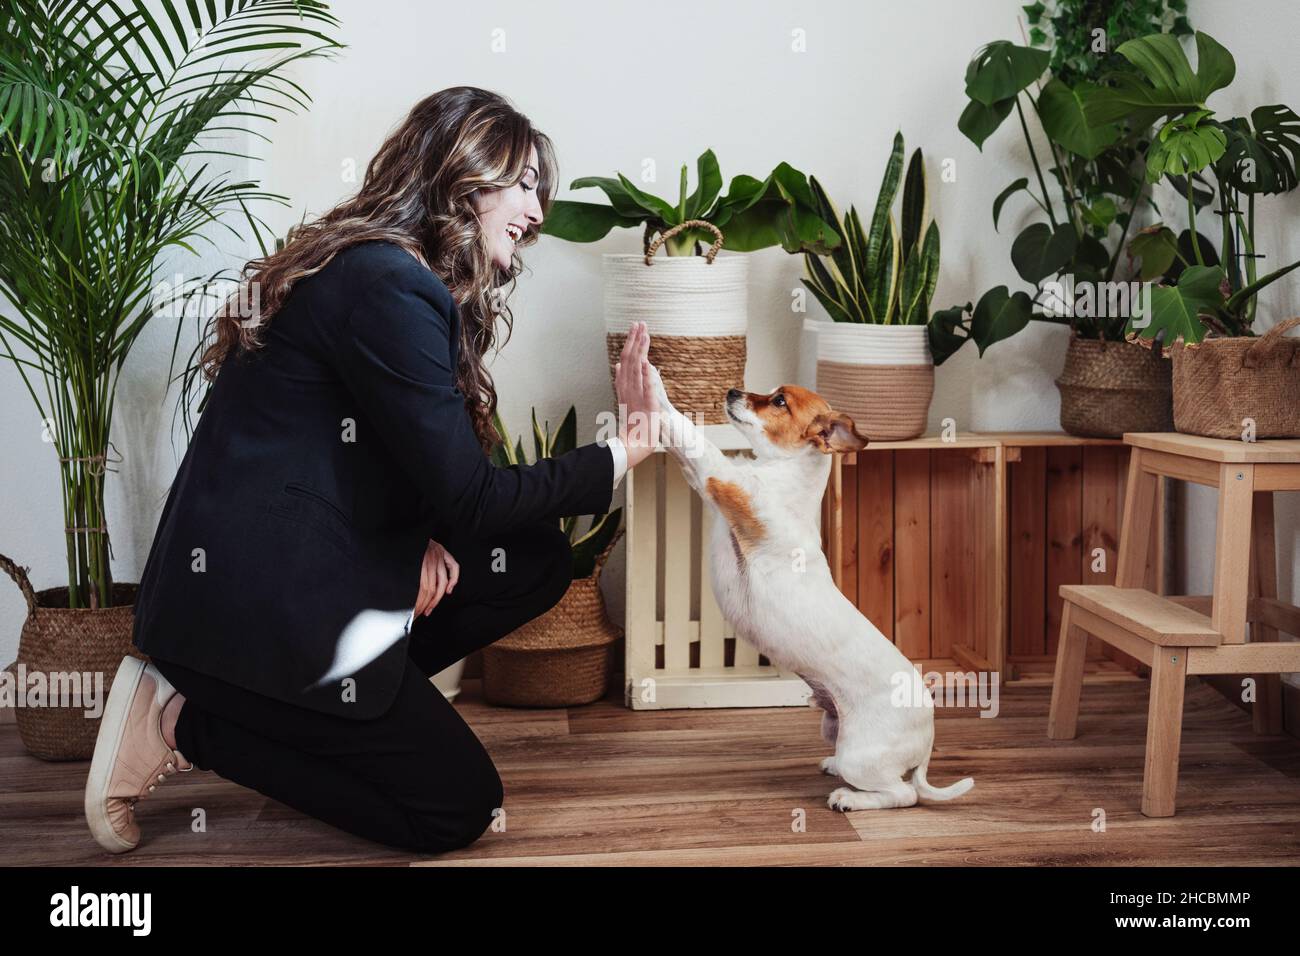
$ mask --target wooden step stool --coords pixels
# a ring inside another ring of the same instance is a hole
[[[1300,635],[1300,608],[1278,601],[1272,492],[1300,490],[1300,440],[1269,440],[1249,443],[1170,433],[1126,433],[1125,442],[1132,445],[1115,586],[1064,585],[1059,589],[1064,602],[1048,728],[1049,739],[1070,739],[1075,736],[1088,633],[1151,666],[1151,684],[1141,813],[1150,817],[1174,816],[1185,679],[1196,674],[1249,674],[1256,680],[1253,726],[1258,733],[1282,733],[1280,673],[1300,672],[1300,642],[1278,642],[1278,631]],[[1165,597],[1143,588],[1158,484],[1165,476],[1219,488],[1213,595]],[[1246,643],[1248,621],[1251,625],[1251,643]]]

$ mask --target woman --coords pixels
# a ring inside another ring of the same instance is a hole
[[[434,853],[467,845],[483,833],[503,801],[502,783],[486,750],[429,678],[472,651],[504,636],[559,602],[572,578],[572,555],[558,517],[607,513],[617,481],[655,447],[643,416],[656,409],[644,325],[632,329],[615,370],[621,434],[530,466],[493,467],[495,393],[482,357],[495,340],[495,321],[520,269],[518,248],[534,243],[557,182],[551,142],[501,97],[478,88],[455,87],[421,100],[370,162],[359,195],[290,234],[285,249],[245,266],[261,309],[251,318],[220,312],[201,362],[213,388],[165,504],[136,602],[134,645],[153,659],[123,658],[106,706],[84,798],[87,819],[100,845],[124,853],[140,841],[133,805],[171,775],[198,765],[343,829],[389,845]]]

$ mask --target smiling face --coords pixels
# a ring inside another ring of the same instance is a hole
[[[493,189],[480,189],[473,194],[471,199],[494,262],[502,270],[507,272],[511,269],[514,250],[519,241],[530,228],[534,233],[544,218],[538,197],[539,163],[536,147],[532,146],[530,152],[527,168],[520,182],[508,187]]]
[[[766,394],[750,393],[730,388],[726,398],[726,415],[748,438],[758,457],[790,457],[801,454],[857,451],[867,446],[868,439],[859,433],[849,415],[832,409],[826,401],[813,391],[791,384],[783,384]]]

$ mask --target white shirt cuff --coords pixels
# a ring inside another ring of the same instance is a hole
[[[606,445],[610,449],[613,460],[614,470],[613,487],[616,488],[626,473],[627,467],[627,452],[624,444],[619,437],[614,436],[606,440]]]

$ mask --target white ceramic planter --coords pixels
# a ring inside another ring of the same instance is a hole
[[[861,433],[872,440],[904,440],[924,435],[934,388],[934,367],[926,325],[881,325],[810,319],[805,319],[805,328],[816,331],[817,392],[837,410],[848,413]]]
[[[718,254],[710,264],[704,256],[657,256],[649,266],[641,254],[605,254],[602,258],[606,339],[611,379],[626,335],[634,322],[645,321],[651,340],[649,359],[659,370],[671,401],[681,411],[706,423],[725,423],[724,398],[728,387],[743,387],[746,357],[748,256]]]

